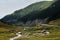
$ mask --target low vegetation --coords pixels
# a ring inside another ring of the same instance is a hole
[[[46,31],[50,32],[50,34],[49,35],[42,35],[40,33],[42,31],[43,28],[42,28],[43,26],[40,25],[40,26],[36,26],[36,27],[15,27],[15,26],[9,26],[3,23],[0,23],[1,26],[0,26],[0,40],[9,40],[11,37],[15,37],[16,36],[15,33],[19,32],[19,31],[22,32],[22,37],[18,39],[15,40],[60,40],[60,26],[44,26],[44,29],[46,29]],[[25,35],[29,35],[26,38]],[[2,25],[3,24],[3,25]],[[5,25],[5,26],[4,26]],[[3,27],[2,27],[3,26]],[[12,29],[13,29],[13,30]]]

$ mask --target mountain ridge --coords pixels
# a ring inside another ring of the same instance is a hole
[[[58,9],[60,7],[59,4],[60,4],[59,2],[60,2],[59,0],[55,2],[55,1],[50,1],[49,3],[48,1],[39,2],[31,5],[23,9],[19,10],[16,11],[13,14],[6,16],[5,17],[1,19],[2,21],[7,23],[11,25],[18,25],[21,26],[24,25],[25,26],[27,25],[29,26],[29,25],[32,26],[32,25],[35,26],[36,24],[39,24],[37,22],[39,22],[45,24],[45,23],[48,23],[48,22],[60,18],[60,14],[59,14],[59,11],[60,9]],[[38,21],[36,22],[36,21]],[[58,13],[58,14],[57,14]],[[58,15],[59,15],[59,16]],[[58,16],[58,17],[57,16]]]

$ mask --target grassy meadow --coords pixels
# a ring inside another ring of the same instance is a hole
[[[44,27],[46,30],[50,32],[50,34],[48,35],[41,34],[39,33],[43,30],[42,29],[43,26],[39,25],[40,26],[30,27],[22,27],[10,26],[6,24],[0,22],[0,40],[9,40],[11,38],[16,36],[15,33],[20,32],[18,31],[22,32],[22,37],[15,40],[60,40],[60,26],[44,26]],[[24,36],[29,35],[26,37]],[[25,30],[24,31],[24,29],[25,29]]]

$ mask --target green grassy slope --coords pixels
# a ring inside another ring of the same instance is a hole
[[[1,25],[2,27],[0,28],[0,40],[9,40],[9,38],[14,37],[16,36],[14,32],[10,32],[8,30],[11,30],[12,28],[13,30],[18,30],[17,32],[20,31],[22,32],[22,34],[23,35],[22,38],[19,38],[15,40],[60,40],[60,26],[43,26],[43,25],[35,26],[35,27],[28,27],[28,28],[27,27],[21,28],[21,27],[18,28],[18,27],[13,27],[13,26],[10,26],[9,28],[6,29],[5,27],[8,27],[7,25],[4,24],[3,25]],[[48,35],[43,35],[43,34],[40,34],[41,31],[43,31],[41,30],[42,29],[42,27],[44,27],[46,29],[46,31],[50,32]],[[25,37],[25,35],[29,34],[28,37]],[[26,30],[23,30],[25,28]],[[2,31],[2,30],[5,30],[5,31]],[[13,29],[16,28],[16,29]],[[5,27],[4,26],[5,25]],[[10,27],[12,27],[10,28]],[[28,33],[26,34],[26,33]],[[36,34],[34,35],[34,34]],[[1,24],[1,23],[0,23]],[[19,30],[20,29],[20,30]],[[6,32],[7,31],[7,32]],[[29,38],[28,38],[29,37]]]
[[[56,19],[56,20],[49,22],[49,24],[54,25],[59,25],[60,27],[60,19]]]
[[[6,22],[12,25],[18,25],[18,23],[25,22],[31,20],[35,20],[37,17],[37,20],[39,16],[40,20],[42,17],[43,15],[44,17],[43,18],[45,18],[44,14],[42,14],[46,11],[42,12],[40,12],[50,7],[55,1],[43,1],[41,2],[40,2],[32,4],[25,8],[20,10],[15,11],[13,14],[5,16],[1,21]],[[40,14],[41,14],[41,15],[40,16]],[[40,18],[40,17],[41,17],[41,18]]]

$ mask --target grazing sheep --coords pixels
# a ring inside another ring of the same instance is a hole
[[[51,33],[45,30],[42,30],[41,33],[47,35]]]

